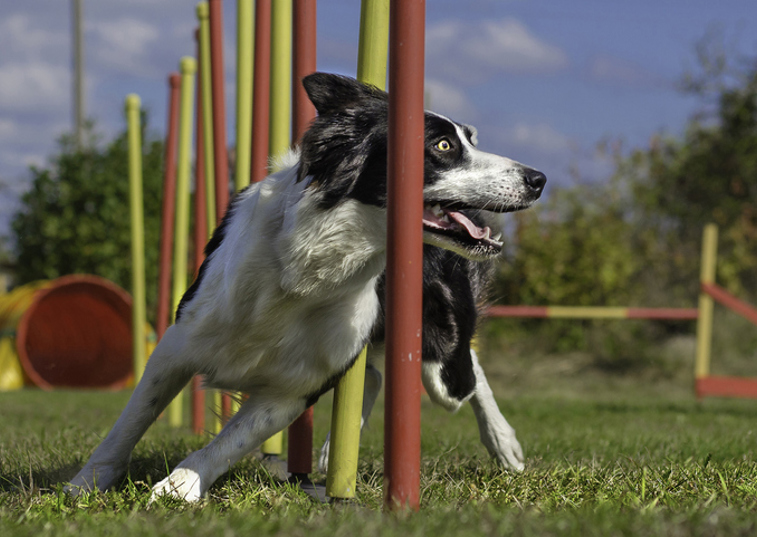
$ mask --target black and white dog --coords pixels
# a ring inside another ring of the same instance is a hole
[[[71,491],[111,488],[126,471],[132,449],[149,426],[195,374],[202,374],[210,387],[244,392],[250,396],[209,445],[190,455],[152,489],[154,495],[167,494],[197,502],[222,473],[276,432],[283,429],[341,378],[370,337],[380,308],[376,287],[386,265],[386,171],[388,96],[384,92],[339,75],[313,74],[304,79],[305,88],[318,113],[289,166],[238,194],[206,249],[206,258],[198,276],[179,304],[176,323],[167,330],[148,362],[142,378],[115,426],[67,488]],[[424,241],[474,260],[489,260],[499,253],[503,244],[463,213],[480,211],[507,212],[526,208],[539,198],[546,180],[543,174],[516,162],[475,149],[475,131],[436,114],[425,113]],[[459,400],[457,372],[443,364],[425,369],[426,389],[449,401]]]

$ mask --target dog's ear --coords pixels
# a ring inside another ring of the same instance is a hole
[[[360,102],[372,99],[385,101],[387,97],[386,93],[373,86],[361,83],[352,78],[338,75],[318,72],[307,76],[301,81],[311,101],[315,107],[319,115],[323,116],[333,114],[353,107]]]

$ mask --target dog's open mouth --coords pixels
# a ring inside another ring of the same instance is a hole
[[[503,245],[501,232],[493,235],[491,228],[487,226],[481,227],[464,214],[458,211],[441,207],[439,204],[424,206],[423,223],[424,232],[436,235],[442,242],[453,241],[458,243],[466,249],[473,250],[478,254],[488,256],[498,254],[502,249]]]

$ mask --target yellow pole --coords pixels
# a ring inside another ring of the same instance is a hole
[[[273,0],[271,12],[271,65],[270,90],[269,156],[274,159],[283,156],[289,149],[291,137],[291,99],[292,65],[292,28],[293,14],[292,0]]]
[[[131,248],[132,264],[132,328],[133,366],[135,382],[139,382],[143,373],[146,360],[145,344],[146,308],[145,285],[144,220],[143,211],[142,158],[141,127],[140,109],[141,103],[138,95],[131,94],[126,97],[125,103],[127,119],[128,139],[128,168],[130,188]]]
[[[202,1],[197,4],[196,10],[200,32],[200,78],[202,90],[203,134],[205,157],[204,161],[205,165],[207,229],[209,239],[216,227],[215,181],[212,94],[209,10],[208,1]],[[219,433],[223,425],[221,416],[222,396],[220,391],[213,390],[209,401],[215,417],[213,428],[214,433]]]
[[[345,374],[335,388],[331,425],[331,440],[329,454],[326,494],[332,498],[348,499],[355,497],[361,422],[361,413],[364,390],[367,347],[360,352],[356,362]]]
[[[254,17],[253,0],[238,0],[237,23],[237,84],[236,107],[237,122],[236,145],[235,186],[239,191],[249,184],[250,176],[252,119],[253,56]]]
[[[377,87],[384,90],[386,83],[389,31],[389,0],[362,0],[361,7],[360,33],[359,44],[357,78],[361,81]]]
[[[179,140],[177,162],[176,201],[173,276],[172,309],[172,322],[175,322],[175,315],[180,301],[187,288],[188,266],[188,249],[190,198],[189,186],[190,184],[191,156],[192,114],[194,97],[194,77],[196,70],[196,63],[193,57],[185,57],[180,60],[181,86],[179,132]],[[183,424],[183,393],[179,393],[169,407],[168,415],[170,424],[177,427]]]
[[[291,105],[292,49],[292,31],[293,9],[292,0],[273,0],[271,7],[271,56],[269,146],[269,158],[275,159],[284,155],[290,147]],[[283,450],[283,432],[279,432],[264,442],[261,448],[264,455],[280,455]]]
[[[326,493],[331,498],[349,499],[355,496],[357,470],[359,449],[361,418],[366,366],[366,349],[363,349],[355,363],[340,380],[335,389],[332,415],[331,438]],[[358,60],[358,80],[385,89],[389,27],[389,0],[363,0],[361,6],[361,18]]]
[[[200,73],[202,89],[203,133],[205,156],[205,170],[208,237],[211,237],[216,225],[215,181],[214,164],[213,118],[212,105],[212,88],[211,67],[209,9],[207,1],[197,3],[196,11],[200,29]]]
[[[697,324],[697,338],[696,351],[695,374],[696,379],[704,378],[710,375],[710,361],[714,302],[710,296],[700,290],[698,306],[699,314]],[[715,284],[717,250],[718,232],[716,224],[708,224],[704,227],[701,260],[700,284]]]

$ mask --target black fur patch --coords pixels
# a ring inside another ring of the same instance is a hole
[[[422,358],[424,362],[442,363],[442,380],[451,396],[463,401],[475,388],[476,380],[470,353],[471,340],[475,332],[479,316],[479,309],[485,301],[494,266],[492,262],[474,262],[443,249],[424,244],[423,280]],[[385,277],[382,276],[377,287],[381,308],[377,323],[374,328],[371,339],[371,343],[381,343],[385,337]],[[476,223],[481,223],[479,218],[469,215]]]

